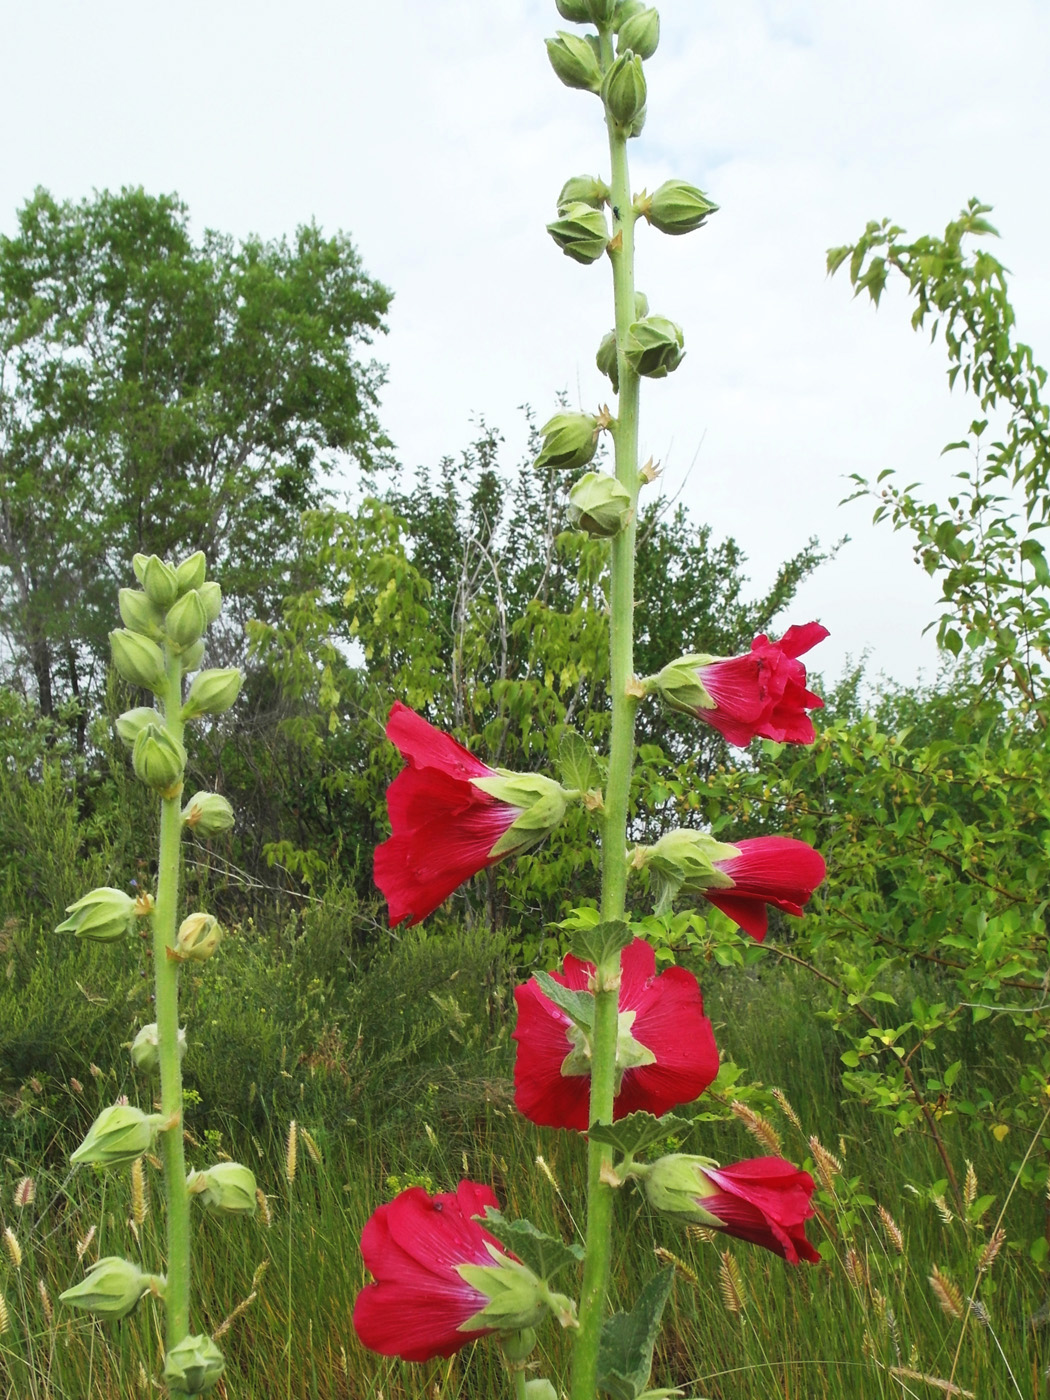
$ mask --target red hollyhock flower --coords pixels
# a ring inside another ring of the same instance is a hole
[[[374,879],[387,900],[391,927],[407,918],[412,926],[430,914],[461,884],[477,872],[541,840],[563,815],[564,803],[559,785],[539,775],[502,774],[486,766],[453,738],[434,727],[401,702],[394,703],[386,728],[387,737],[397,746],[408,765],[388,788],[387,801],[393,835],[374,852]],[[519,819],[537,813],[541,807],[551,821],[531,820],[511,839],[503,839]],[[478,782],[506,789],[519,797],[520,805],[487,792]]]
[[[717,1220],[709,1226],[770,1250],[794,1265],[802,1259],[812,1263],[820,1263],[820,1255],[805,1236],[803,1222],[815,1213],[810,1202],[814,1187],[812,1176],[779,1157],[762,1157],[722,1167],[705,1166],[696,1170],[712,1193],[698,1196],[697,1203],[703,1211]]]
[[[805,842],[787,837],[776,836],[744,839],[731,843],[740,854],[729,859],[712,861],[714,867],[733,880],[733,888],[706,888],[699,891],[706,899],[724,912],[757,941],[763,941],[768,927],[768,904],[792,916],[802,916],[802,908],[825,877],[826,867],[822,856]]]
[[[637,938],[622,952],[619,996],[620,1032],[617,1049],[619,1085],[614,1102],[615,1120],[640,1109],[659,1116],[676,1105],[694,1101],[718,1075],[719,1059],[710,1021],[703,1013],[702,997],[695,976],[682,968],[671,967],[656,975],[654,950],[643,940]],[[515,1098],[519,1110],[537,1125],[587,1130],[589,1122],[590,1071],[585,1033],[575,1027],[569,1016],[546,997],[534,979],[514,990],[519,1015],[516,1029]],[[585,990],[595,967],[569,954],[565,957],[563,974],[553,973],[554,980],[573,990]]]
[[[493,1265],[489,1244],[502,1254],[509,1252],[471,1216],[483,1214],[487,1206],[499,1204],[490,1187],[463,1180],[455,1192],[430,1196],[420,1187],[411,1187],[375,1211],[364,1227],[361,1244],[364,1261],[376,1281],[365,1286],[356,1301],[352,1318],[359,1338],[365,1346],[380,1354],[417,1362],[450,1355],[493,1329],[461,1331],[460,1326],[490,1303],[488,1297],[462,1279],[455,1267],[462,1264]]]
[[[756,737],[802,744],[812,743],[816,735],[807,710],[823,707],[823,700],[806,689],[806,668],[798,658],[830,634],[822,625],[814,622],[789,628],[779,642],[771,642],[765,634],[755,638],[748,653],[730,658],[689,655],[665,668],[656,679],[657,687],[671,706],[690,714],[719,730],[730,744],[745,746]]]

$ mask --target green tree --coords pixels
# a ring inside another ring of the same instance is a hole
[[[374,408],[383,370],[360,354],[383,325],[391,294],[365,274],[347,236],[324,237],[315,225],[300,227],[293,241],[236,240],[210,230],[195,242],[186,207],[176,198],[126,189],[73,204],[38,191],[19,213],[17,233],[0,241],[0,619],[19,679],[24,672],[45,716],[70,695],[89,705],[104,682],[110,599],[135,551],[175,557],[205,549],[232,603],[230,634],[237,634],[246,615],[269,614],[288,587],[283,573],[294,556],[300,512],[321,503],[327,468],[351,461],[367,473],[385,459]]]

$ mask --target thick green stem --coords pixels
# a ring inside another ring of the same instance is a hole
[[[624,337],[635,316],[633,252],[634,217],[624,134],[608,119],[612,174],[610,202],[613,210],[613,238],[609,253],[613,271],[619,386],[617,418],[614,430],[616,479],[630,492],[633,508],[629,525],[612,541],[610,596],[610,680],[612,722],[602,844],[602,915],[605,920],[623,919],[625,909],[627,824],[634,751],[634,721],[637,699],[627,690],[633,677],[634,569],[638,486],[638,433],[639,379],[623,358]],[[602,1178],[603,1168],[611,1163],[611,1149],[590,1141],[588,1145],[588,1206],[584,1273],[579,1312],[579,1328],[573,1353],[572,1400],[594,1400],[597,1386],[598,1352],[609,1281],[614,1190]],[[619,957],[618,953],[597,971],[592,1045],[590,1123],[612,1122],[619,999]],[[609,34],[601,33],[603,65],[613,60]]]
[[[161,1091],[161,1112],[173,1125],[160,1134],[167,1207],[167,1282],[165,1291],[166,1345],[169,1349],[189,1334],[190,1246],[190,1203],[187,1188],[182,1116],[183,1104],[181,1065],[178,1044],[178,962],[171,956],[176,939],[182,818],[180,795],[162,798],[158,880],[153,922],[156,1015]],[[168,654],[164,704],[166,729],[181,743],[184,727],[180,717],[182,701],[182,669],[179,655]]]

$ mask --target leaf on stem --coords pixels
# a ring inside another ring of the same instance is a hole
[[[617,1313],[608,1318],[603,1326],[599,1351],[598,1387],[613,1400],[639,1400],[647,1386],[652,1364],[652,1355],[663,1309],[670,1291],[674,1274],[673,1267],[663,1270],[645,1285],[630,1313]]]
[[[540,1278],[548,1283],[566,1267],[581,1263],[585,1255],[582,1246],[564,1242],[539,1230],[527,1219],[507,1220],[498,1209],[489,1206],[484,1218],[485,1228]]]
[[[588,1131],[591,1140],[611,1146],[617,1152],[631,1157],[655,1143],[663,1143],[670,1135],[690,1126],[689,1121],[672,1114],[658,1118],[648,1112],[635,1112],[613,1124],[600,1124],[590,1127]]]

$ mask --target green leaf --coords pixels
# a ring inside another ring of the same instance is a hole
[[[632,931],[625,921],[614,920],[601,923],[591,929],[579,930],[574,934],[570,944],[570,951],[581,960],[598,966],[612,956],[614,952],[620,951],[628,946],[632,941]]]
[[[564,1269],[582,1262],[584,1255],[583,1247],[576,1244],[568,1244],[539,1230],[527,1219],[507,1220],[498,1209],[489,1206],[484,1217],[484,1227],[539,1277],[548,1282]]]
[[[633,1156],[654,1143],[662,1142],[670,1135],[691,1126],[689,1121],[671,1114],[658,1118],[646,1112],[635,1112],[613,1124],[599,1124],[588,1128],[589,1136],[594,1141],[608,1145],[624,1156]]]
[[[551,975],[545,972],[536,972],[534,977],[544,995],[568,1015],[574,1023],[586,1029],[591,1027],[593,1020],[594,998],[591,992],[571,990],[555,980]]]
[[[590,744],[574,730],[568,729],[562,734],[558,748],[558,766],[563,786],[584,792],[602,788],[602,774],[598,758]]]
[[[638,1400],[647,1387],[652,1364],[652,1355],[663,1309],[673,1282],[673,1268],[663,1270],[646,1284],[629,1314],[617,1313],[608,1318],[603,1326],[599,1351],[598,1372],[598,1387],[614,1400]]]

